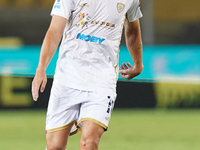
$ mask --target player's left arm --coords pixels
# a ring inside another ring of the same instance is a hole
[[[141,35],[139,19],[133,22],[129,22],[126,18],[125,25],[125,33],[126,45],[128,49],[134,64],[133,67],[129,62],[121,64],[120,67],[119,72],[122,77],[129,80],[140,74],[141,74],[142,70],[143,70],[142,53],[142,44]]]

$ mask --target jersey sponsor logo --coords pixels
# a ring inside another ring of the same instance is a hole
[[[121,3],[117,3],[117,10],[120,14],[124,9],[125,7],[125,4]]]
[[[98,25],[110,27],[115,28],[115,24],[110,23],[103,21],[91,21],[91,16],[90,18],[89,14],[84,13],[80,13],[78,16],[78,21],[74,24],[77,24],[75,25],[79,27],[81,24],[82,28],[86,29],[84,28],[88,28],[89,23],[93,24],[94,25]]]
[[[60,3],[61,0],[57,0],[57,1],[53,8],[56,9],[60,9],[61,8]]]
[[[106,22],[98,21],[91,21],[91,24],[95,24],[99,25],[112,27],[115,28],[115,24],[110,23]]]
[[[60,9],[61,6],[59,5],[54,5],[54,9],[57,9],[55,8]]]
[[[89,23],[91,18],[88,14],[84,13],[80,13],[78,16],[78,21],[76,23],[77,27],[78,26],[82,25],[82,28],[87,28],[88,27],[88,23]]]
[[[105,39],[103,38],[98,37],[94,36],[86,35],[79,33],[76,38],[76,39],[80,39],[85,41],[88,42],[88,41],[101,44]]]

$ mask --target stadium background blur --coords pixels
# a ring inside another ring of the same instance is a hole
[[[200,115],[200,51],[200,0],[194,0],[190,1],[186,0],[141,0],[141,9],[144,16],[141,20],[142,37],[144,46],[144,70],[142,74],[136,78],[130,81],[124,81],[120,76],[117,89],[118,95],[108,133],[104,135],[100,149],[105,150],[119,150],[123,149],[130,150],[180,150],[199,150],[200,144],[200,123],[199,119]],[[47,73],[49,77],[47,87],[44,93],[40,95],[39,102],[33,102],[30,90],[32,78],[33,78],[39,57],[40,48],[51,19],[50,13],[54,0],[1,0],[0,3],[0,149],[9,150],[44,149],[45,145],[45,137],[44,133],[45,115],[46,108],[56,61],[56,55],[48,68]],[[129,61],[130,57],[125,46],[125,41],[123,35],[120,48],[120,62]],[[69,150],[73,150],[78,149],[78,135],[71,138],[71,143],[68,147]]]

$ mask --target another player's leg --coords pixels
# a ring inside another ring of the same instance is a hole
[[[72,125],[71,124],[68,128],[61,130],[49,133],[46,134],[46,140],[47,146],[47,150],[65,150],[66,148],[68,139]]]
[[[99,145],[100,141],[100,139],[102,135],[104,132],[104,128],[97,124],[93,122],[89,121],[83,121],[82,128],[80,143],[80,150],[98,150]]]

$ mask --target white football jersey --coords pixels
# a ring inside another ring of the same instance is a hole
[[[59,52],[59,57],[57,63],[56,72],[54,78],[54,82],[58,82],[68,87],[82,90],[86,91],[109,92],[116,92],[116,84],[118,77],[118,60],[119,48],[121,37],[123,27],[126,15],[129,22],[132,22],[141,17],[142,17],[139,0],[56,0],[52,10],[51,15],[57,15],[66,18],[68,22],[65,28]]]

